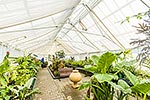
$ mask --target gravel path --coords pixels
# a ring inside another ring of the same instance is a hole
[[[34,100],[66,100],[64,95],[59,88],[55,83],[51,76],[50,75],[47,69],[48,68],[44,68],[40,70],[38,74],[37,80],[35,86],[35,88],[39,88],[40,92],[41,92],[40,94],[36,94],[34,98]]]

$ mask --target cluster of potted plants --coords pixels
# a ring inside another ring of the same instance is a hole
[[[85,58],[84,60],[79,60],[77,61],[73,58],[75,57],[70,57],[70,59],[64,59],[65,55],[66,54],[62,51],[58,51],[54,57],[54,54],[51,60],[52,64],[50,64],[48,68],[50,73],[51,73],[52,77],[55,78],[68,77],[72,71],[74,69],[78,69],[83,72],[83,69],[85,65],[88,65],[93,63],[91,59],[86,57]]]
[[[38,92],[38,90],[37,89],[33,89],[33,87],[37,74],[39,66],[41,66],[41,62],[30,55],[22,57],[16,57],[18,58],[9,57],[7,54],[4,58],[3,62],[0,63],[0,100],[30,100],[33,93],[34,94]]]
[[[61,51],[56,52],[55,55],[52,56],[51,63],[48,67],[48,69],[51,75],[54,79],[68,77],[71,73],[73,69],[74,68],[69,68],[67,67],[64,59],[65,55],[64,51],[61,50]]]
[[[64,68],[65,66],[64,62],[65,61],[61,60],[55,56],[54,55],[51,61],[53,63],[48,66],[49,70],[50,71],[53,78],[58,78],[59,76],[59,70],[60,68]]]

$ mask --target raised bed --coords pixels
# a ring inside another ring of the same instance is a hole
[[[85,74],[87,76],[92,76],[93,74],[93,73],[86,70],[83,69],[85,68],[77,67],[75,68],[78,70],[80,71],[78,72]]]
[[[65,66],[72,68],[73,68],[74,71],[75,69],[80,71],[79,72],[84,74],[88,76],[92,76],[93,74],[93,73],[86,70],[85,71],[83,67],[74,66],[66,64],[68,65]]]
[[[51,68],[47,67],[48,70],[53,79],[60,79],[60,77],[58,77],[54,76],[54,75],[50,69]]]
[[[34,81],[33,79],[31,86],[30,84],[30,87],[32,90],[34,89],[37,77],[35,79],[34,77]],[[30,100],[33,100],[33,96],[34,95],[30,96]]]

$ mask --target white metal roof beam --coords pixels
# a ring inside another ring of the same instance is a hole
[[[83,8],[80,9],[83,11],[82,15],[79,16],[78,14],[74,19],[71,20],[75,21],[73,23],[71,22],[74,26],[80,21],[78,20],[82,20],[89,12]],[[99,4],[102,0],[95,0],[97,1],[93,0],[91,0],[89,1],[91,5],[90,6],[92,9]],[[63,37],[73,28],[72,26],[69,30],[68,28],[68,30],[64,35]],[[93,4],[92,5],[92,3],[93,3]]]
[[[70,23],[71,27],[72,25],[74,29],[75,28],[86,40],[94,47],[99,50],[100,50],[97,46],[90,41],[84,34],[77,29],[74,25]]]
[[[77,49],[81,51],[85,51],[80,48],[78,48],[73,45],[72,42],[69,43],[72,45],[72,47],[76,48]],[[66,35],[67,37],[66,38],[68,40],[70,39],[71,41],[72,39],[70,38],[70,36]],[[67,37],[69,37],[67,38]],[[69,38],[69,39],[68,38]]]
[[[58,29],[54,29],[46,33],[39,36],[33,38],[29,40],[27,40],[17,44],[15,45],[23,45],[25,43],[33,41],[40,38],[43,39],[43,37],[48,36],[46,35],[53,34],[51,33],[57,30]]]
[[[59,13],[64,11],[72,9],[73,8],[68,8],[70,9],[64,9],[54,13],[47,15],[36,18],[32,18],[32,19],[20,22],[11,24],[12,25],[1,26],[0,29],[3,29],[16,26],[28,23],[38,20],[51,16]]]
[[[122,44],[113,34],[102,21],[96,14],[88,5],[83,5],[93,14],[104,27],[109,33],[117,42],[118,44],[119,42],[119,45],[117,44],[120,48],[121,46],[121,49],[125,49],[125,48]],[[109,35],[107,35],[108,37],[113,40]],[[116,43],[115,40],[114,42]],[[107,34],[107,32],[105,33]]]
[[[72,53],[72,51],[71,51],[63,45],[64,44],[56,40],[56,42],[60,44],[64,49],[70,53]]]
[[[25,44],[28,46],[23,45],[17,47],[19,48],[26,49],[27,49],[31,47],[34,47],[44,42],[51,41],[48,39],[44,40],[35,41],[31,43],[30,44],[30,45]]]
[[[89,32],[83,30],[77,29],[81,32],[89,35],[101,36],[102,36],[102,35]],[[72,31],[76,31],[76,30],[72,28],[71,30],[68,28],[63,27],[63,29],[66,29]]]
[[[45,43],[46,42],[44,42],[38,45],[34,45],[33,47],[26,49],[28,50],[31,52],[32,52],[42,47],[44,47],[44,45],[48,45],[48,44],[53,42],[49,41]],[[41,46],[41,44],[42,44],[42,45]],[[32,48],[33,49],[31,49],[31,48]],[[30,49],[30,50],[29,50],[29,49]]]
[[[14,30],[10,31],[0,32],[0,34],[5,34],[10,33],[15,34],[12,32],[21,32],[33,30],[39,30],[46,29],[55,28],[59,28],[61,26],[56,26],[58,25],[54,26],[42,27],[32,28],[24,29]]]
[[[116,13],[127,6],[133,2],[137,1],[136,0],[132,0],[123,6],[119,8],[113,12],[106,16],[101,20],[103,20]]]

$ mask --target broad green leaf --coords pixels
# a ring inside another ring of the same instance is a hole
[[[125,70],[123,71],[126,76],[130,81],[133,85],[139,84],[140,82],[140,80],[133,74],[129,71]]]
[[[0,62],[0,75],[2,75],[5,71],[6,73],[9,67],[10,62],[9,61],[6,57],[6,60],[5,58],[1,64]]]
[[[124,83],[121,83],[124,81],[120,81],[120,85],[119,83],[118,85],[112,82],[108,82],[114,89],[119,90],[126,94],[131,93],[132,92],[131,88],[123,88],[127,86],[124,86]]]
[[[81,90],[89,87],[90,85],[90,83],[88,82],[83,82],[78,89]]]
[[[84,69],[93,73],[95,73],[97,71],[97,67],[96,66],[86,65],[85,64]]]
[[[95,55],[94,54],[91,58],[91,60],[95,63],[93,64],[97,64],[99,60],[99,57]]]
[[[123,80],[119,80],[118,82],[118,86],[119,85],[125,89],[127,89],[131,87]]]
[[[97,79],[97,81],[101,83],[106,82],[108,82],[112,80],[112,79],[116,79],[114,80],[118,79],[118,76],[117,75],[105,74],[97,74],[93,76]]]
[[[129,85],[123,80],[119,80],[118,82],[118,86],[119,85],[123,88],[122,92],[127,93],[131,93],[132,91]]]
[[[32,78],[31,78],[25,83],[24,87],[27,87],[29,90],[32,84],[35,79],[33,76]]]
[[[123,87],[121,87],[121,86],[116,84],[112,82],[108,82],[114,89],[118,90],[123,91]]]
[[[131,89],[136,92],[140,93],[147,94],[150,92],[150,83],[144,83],[142,84],[138,84],[132,87]]]
[[[150,92],[149,91],[147,95],[150,96]]]
[[[34,89],[28,93],[25,94],[25,97],[28,97],[33,95],[31,94],[40,93],[38,88],[37,88],[35,89]]]
[[[12,87],[8,87],[10,90],[18,96],[19,94],[19,90],[16,89]]]
[[[5,98],[5,100],[10,100],[10,97],[12,96],[7,95],[3,98]]]
[[[19,90],[19,91],[24,89],[24,87],[22,86],[17,85],[17,87]]]
[[[112,63],[116,58],[115,54],[108,52],[104,53],[104,54],[100,56],[100,58],[98,62],[98,66],[97,64],[98,67],[98,71],[100,69],[102,74],[106,73]]]
[[[7,83],[4,78],[0,76],[0,84],[3,86],[7,86]]]

